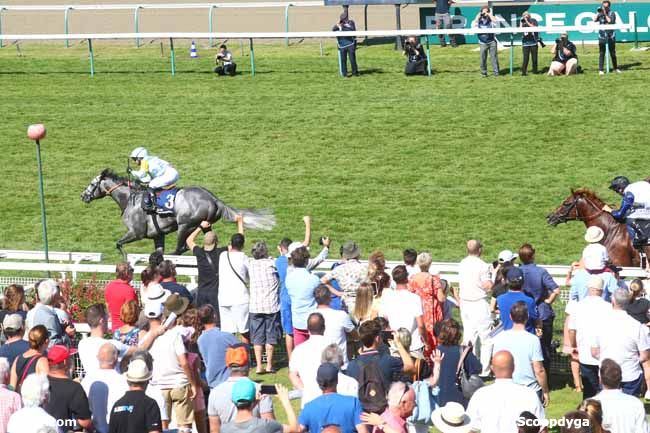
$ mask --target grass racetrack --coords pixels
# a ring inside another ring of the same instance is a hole
[[[591,186],[609,202],[619,201],[607,188],[610,178],[621,173],[635,180],[650,175],[645,160],[650,53],[630,51],[631,45],[618,45],[621,75],[597,76],[597,47],[579,47],[580,62],[586,73],[574,77],[518,76],[481,79],[478,69],[478,53],[466,46],[457,49],[432,47],[433,77],[406,77],[402,74],[404,58],[389,45],[362,46],[358,51],[361,78],[339,79],[334,44],[329,40],[322,58],[317,44],[256,45],[257,76],[251,79],[248,55],[242,56],[237,41],[230,41],[241,74],[234,78],[217,78],[211,73],[214,51],[199,46],[199,60],[190,60],[188,41],[177,44],[177,76],[170,76],[167,45],[163,54],[157,42],[138,49],[125,45],[95,44],[96,77],[88,76],[87,46],[23,44],[21,58],[14,47],[0,49],[2,181],[1,248],[30,250],[42,247],[34,146],[24,135],[29,123],[44,122],[49,134],[42,144],[51,250],[104,252],[107,262],[119,259],[113,244],[124,233],[117,206],[109,199],[84,206],[78,195],[105,166],[124,173],[129,151],[140,145],[174,164],[182,175],[181,185],[202,184],[232,206],[273,207],[279,223],[272,233],[248,232],[250,239],[265,238],[273,247],[283,236],[302,237],[301,215],[313,215],[314,237],[327,233],[335,240],[335,252],[344,238],[359,241],[365,255],[379,247],[396,260],[405,246],[431,251],[435,260],[459,261],[468,237],[481,237],[488,258],[529,241],[538,248],[538,263],[567,263],[576,258],[583,247],[581,222],[551,229],[544,217],[566,197],[571,187]],[[556,417],[573,408],[581,399],[562,382],[555,385],[549,415]],[[153,243],[144,240],[126,247],[129,252],[151,252]],[[224,238],[234,231],[235,225],[217,224],[216,229]],[[551,61],[549,52],[542,50],[539,64],[545,69]],[[501,69],[507,74],[508,51],[500,52]],[[521,63],[520,48],[515,49],[515,66]],[[166,249],[174,248],[175,237],[169,236]],[[287,381],[284,369],[274,380]]]
[[[146,146],[151,152],[173,163],[182,175],[181,185],[202,184],[232,206],[273,207],[279,224],[272,233],[249,232],[250,238],[263,238],[274,244],[286,234],[298,239],[302,234],[301,215],[313,214],[315,237],[326,232],[337,242],[351,237],[361,244],[365,253],[381,247],[390,258],[398,258],[405,246],[431,250],[435,260],[459,260],[464,254],[464,240],[474,236],[484,240],[488,258],[505,248],[514,249],[527,240],[537,247],[539,263],[568,263],[583,249],[581,223],[551,229],[544,217],[566,197],[570,187],[591,186],[611,202],[619,200],[607,188],[609,179],[620,173],[636,179],[650,174],[642,161],[647,137],[647,117],[649,53],[630,51],[631,44],[620,44],[618,49],[623,75],[597,76],[597,47],[578,48],[584,74],[571,77],[519,76],[482,79],[478,71],[478,54],[468,45],[456,49],[432,47],[433,77],[404,77],[402,56],[389,45],[361,47],[358,52],[361,78],[339,79],[334,44],[329,40],[322,58],[317,44],[256,45],[257,75],[252,79],[247,49],[243,58],[237,41],[230,42],[241,72],[236,78],[217,78],[211,73],[214,51],[199,46],[199,60],[189,60],[189,42],[177,43],[177,76],[170,76],[167,45],[162,58],[159,43],[139,47],[95,43],[96,77],[88,76],[87,46],[24,44],[21,58],[14,47],[0,49],[1,106],[0,147],[3,151],[3,217],[0,222],[2,248],[37,249],[41,246],[35,150],[24,134],[29,123],[44,122],[49,134],[42,144],[51,250],[104,252],[108,260],[118,259],[113,243],[124,233],[117,206],[108,199],[85,206],[78,197],[91,179],[107,166],[124,173],[128,155],[135,146]],[[129,252],[150,252],[154,246],[148,240],[127,246]],[[233,232],[234,225],[218,224],[215,229],[224,235]],[[507,74],[508,51],[500,52],[501,70]],[[548,66],[551,56],[545,49],[540,56],[540,66]],[[173,249],[175,238],[167,237],[168,250]],[[520,48],[516,48],[515,65],[520,65]]]

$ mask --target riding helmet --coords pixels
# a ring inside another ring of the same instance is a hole
[[[148,155],[148,151],[143,147],[136,147],[131,153],[130,157],[133,159],[142,159],[147,157]]]
[[[630,183],[629,179],[627,177],[623,176],[617,176],[611,181],[610,186],[609,188],[615,191],[621,191],[625,189]]]

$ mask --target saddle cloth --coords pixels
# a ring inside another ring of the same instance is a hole
[[[156,192],[156,212],[160,214],[174,214],[175,198],[179,188],[173,188],[167,189]]]

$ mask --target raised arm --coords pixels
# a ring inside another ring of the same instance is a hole
[[[305,227],[305,233],[304,238],[302,244],[303,246],[307,247],[310,245],[311,239],[311,217],[309,216],[303,216],[303,220]]]
[[[192,251],[196,245],[195,241],[197,236],[201,232],[206,233],[210,230],[211,224],[207,221],[202,221],[198,227],[189,235],[186,241],[186,244],[190,251]]]

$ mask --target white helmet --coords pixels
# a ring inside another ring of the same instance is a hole
[[[132,151],[130,157],[134,159],[138,158],[142,159],[147,157],[148,155],[148,151],[143,147],[138,147]]]

